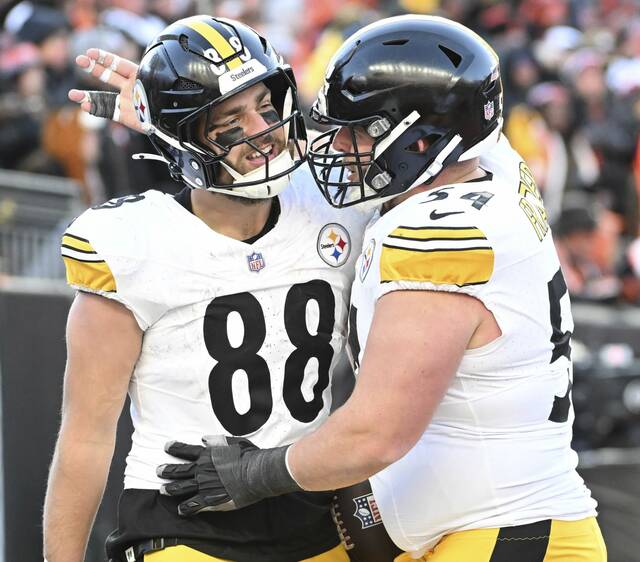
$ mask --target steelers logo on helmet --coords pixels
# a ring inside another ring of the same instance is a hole
[[[317,243],[317,250],[320,257],[324,262],[333,267],[338,267],[343,265],[347,260],[351,251],[351,243],[349,233],[342,225],[335,223],[331,223],[324,226],[319,233]]]
[[[133,103],[136,115],[141,124],[150,124],[149,106],[145,90],[140,80],[137,80],[133,90]]]

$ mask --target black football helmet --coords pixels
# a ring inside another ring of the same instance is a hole
[[[305,161],[306,131],[298,103],[294,76],[291,69],[264,38],[251,28],[239,22],[202,15],[179,20],[164,29],[148,47],[140,63],[132,98],[138,118],[150,133],[150,137],[162,160],[167,162],[173,176],[191,186],[251,198],[273,197],[288,184],[290,174]],[[260,82],[264,83],[271,92],[271,100],[277,114],[271,113],[266,130],[247,137],[243,131],[222,141],[205,136],[210,129],[217,104]],[[264,165],[244,175],[234,169],[225,158],[232,148],[244,144],[264,158]],[[281,128],[287,145],[274,159],[265,152],[267,138]],[[225,182],[221,176],[223,168],[234,180]]]
[[[362,29],[346,40],[330,61],[323,84],[310,115],[317,123],[339,125],[319,136],[311,144],[308,157],[318,186],[329,203],[337,207],[349,206],[371,199],[391,198],[418,185],[431,183],[447,165],[479,156],[497,142],[502,126],[502,88],[497,55],[485,41],[471,30],[453,21],[433,16],[404,15],[381,20]],[[337,152],[333,141],[342,127],[347,126],[354,152]],[[370,150],[358,151],[357,135],[365,131],[374,141]],[[425,152],[417,151],[415,144],[420,139],[429,141]]]

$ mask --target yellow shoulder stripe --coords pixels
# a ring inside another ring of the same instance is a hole
[[[472,227],[412,227],[400,226],[390,233],[389,238],[396,238],[412,240],[485,240],[486,238],[484,234],[480,229]]]
[[[404,281],[428,282],[438,285],[455,285],[460,286],[482,284],[487,282],[491,277],[494,266],[494,252],[490,247],[468,248],[441,250],[421,250],[402,248],[383,244],[380,261],[381,282]]]
[[[200,21],[185,21],[186,25],[191,28],[207,40],[219,54],[223,60],[239,54],[231,45],[227,39],[217,30],[210,26]],[[242,62],[238,55],[237,57],[225,62],[230,71],[240,66]]]
[[[68,234],[63,235],[62,242],[62,246],[82,253],[96,253],[94,249],[88,240],[66,233]]]
[[[95,291],[108,292],[116,292],[116,284],[115,279],[108,265],[105,261],[83,261],[66,256],[62,256],[66,266],[67,282],[71,285],[82,287]]]

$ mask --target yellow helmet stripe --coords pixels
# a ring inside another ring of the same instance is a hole
[[[200,21],[184,22],[208,41],[219,54],[223,60],[239,54],[231,45],[227,39],[216,29]],[[230,71],[231,70],[240,66],[242,63],[238,55],[225,63]]]

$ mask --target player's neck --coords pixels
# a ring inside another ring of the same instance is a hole
[[[460,183],[483,177],[487,174],[483,169],[479,167],[480,158],[476,158],[445,168],[431,184],[418,186],[385,203],[384,207],[387,211],[409,198],[425,191],[429,191],[445,185]]]
[[[273,199],[265,199],[248,201],[241,198],[202,190],[195,189],[191,192],[193,213],[213,230],[222,235],[238,240],[247,240],[259,234],[265,226],[271,210]]]

